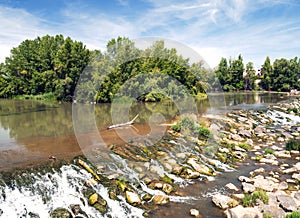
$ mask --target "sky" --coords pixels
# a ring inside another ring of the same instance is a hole
[[[268,55],[272,61],[281,58],[291,59],[296,56],[300,57],[300,0],[187,0],[183,1],[175,0],[45,0],[0,0],[0,62],[4,61],[6,57],[10,55],[10,51],[13,47],[17,47],[23,40],[36,38],[37,36],[62,34],[75,40],[82,41],[88,48],[103,50],[110,39],[120,36],[124,36],[134,40],[143,37],[158,37],[177,41],[193,49],[200,54],[210,67],[216,67],[222,57],[236,59],[241,53],[245,64],[250,61],[257,67],[261,66]]]

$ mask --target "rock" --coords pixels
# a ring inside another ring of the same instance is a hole
[[[164,205],[168,203],[169,203],[169,197],[167,196],[160,195],[156,195],[152,198],[152,202],[157,205]]]
[[[172,185],[166,183],[164,184],[163,185],[162,189],[166,194],[170,194],[173,190],[174,192],[174,189]]]
[[[274,153],[276,157],[281,158],[291,158],[290,152],[288,151],[277,151]]]
[[[254,179],[254,184],[255,188],[261,189],[269,192],[272,192],[276,186],[274,182],[272,180],[268,179],[261,178],[258,178]]]
[[[245,196],[245,194],[233,194],[233,196],[235,199],[242,200]]]
[[[249,146],[253,146],[253,140],[251,139],[247,139],[245,143],[249,145]]]
[[[276,188],[280,190],[284,190],[288,189],[288,183],[284,181],[278,184],[278,188]]]
[[[240,130],[238,134],[245,137],[250,138],[251,138],[251,132],[248,130]]]
[[[194,209],[190,209],[190,215],[192,216],[199,217],[200,216],[200,212],[198,210]]]
[[[98,200],[98,196],[99,197],[97,193],[92,194],[89,198],[88,201],[88,202],[90,205],[94,205]]]
[[[62,208],[59,208],[55,209],[55,210],[51,212],[50,217],[53,218],[71,218],[72,216],[70,212],[66,209]]]
[[[218,193],[214,195],[213,194],[212,200],[214,204],[222,209],[228,209],[226,208],[230,207],[234,205],[237,205],[238,203],[237,201],[225,195],[223,195],[219,193]]]
[[[30,218],[40,218],[40,217],[37,213],[29,212],[28,214]],[[2,211],[0,208],[0,216],[1,216],[3,212]],[[1,214],[1,212],[2,212],[2,213]]]
[[[220,147],[219,150],[219,152],[229,154],[230,153],[229,149],[224,147]]]
[[[134,192],[128,191],[125,192],[126,199],[128,203],[133,205],[140,204],[141,204],[141,200],[138,194]]]
[[[231,134],[231,139],[235,141],[244,141],[244,140],[240,135],[236,134]]]
[[[255,191],[256,189],[254,185],[244,182],[242,184],[242,188],[245,193],[251,193]]]
[[[249,183],[253,182],[250,178],[243,176],[239,176],[238,179],[239,181]]]
[[[286,140],[282,137],[280,137],[276,139],[278,140],[276,141],[280,142],[284,142]]]
[[[75,216],[79,214],[84,214],[84,213],[79,204],[73,204],[69,206],[71,207],[70,208],[71,210]]]
[[[292,197],[285,195],[280,195],[278,196],[277,197],[278,202],[279,200],[279,204],[284,210],[289,211],[293,211],[297,210],[297,205],[295,201]]]
[[[263,215],[257,207],[251,208],[247,207],[247,208],[242,207],[244,206],[238,205],[240,206],[226,210],[225,213],[226,214],[228,218],[263,218]]]
[[[181,173],[180,176],[186,179],[196,179],[200,177],[200,173],[198,172],[196,172],[188,168],[184,168]]]
[[[187,163],[188,164],[193,167],[195,171],[199,172],[200,174],[211,175],[212,175],[211,169],[205,165],[198,162],[197,161],[195,158],[191,157],[192,158],[188,158]]]
[[[144,194],[142,198],[144,201],[148,201],[152,199],[153,196],[151,194],[147,193],[145,194]]]
[[[225,185],[226,188],[230,190],[237,191],[239,191],[239,189],[234,185],[235,184],[229,183]]]
[[[298,173],[294,173],[292,176],[293,179],[300,181],[300,174]]]
[[[245,160],[247,157],[247,153],[245,152],[238,151],[234,151],[233,153],[235,157],[239,159],[240,160]]]
[[[274,165],[278,165],[279,164],[277,160],[266,158],[261,158],[260,161],[262,163],[270,164]]]
[[[186,158],[186,154],[184,153],[178,153],[177,152],[176,157],[180,159],[185,159]]]
[[[257,173],[264,173],[265,171],[265,169],[263,168],[257,168],[259,169],[255,169],[254,172]]]
[[[291,167],[291,168],[286,169],[282,171],[284,174],[291,174],[297,172],[297,169],[295,167]]]
[[[262,205],[261,210],[263,212],[268,214],[272,217],[277,218],[284,218],[285,216],[285,211],[283,209],[276,205]]]

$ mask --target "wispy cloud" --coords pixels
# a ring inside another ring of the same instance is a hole
[[[300,49],[298,42],[300,34],[300,16],[297,15],[300,7],[296,0],[190,0],[186,1],[172,0],[159,1],[153,0],[143,0],[149,6],[138,11],[132,11],[132,2],[128,0],[117,0],[117,4],[127,10],[128,14],[108,11],[100,7],[95,8],[86,2],[80,0],[73,3],[68,3],[60,12],[60,23],[54,23],[50,20],[45,20],[32,14],[27,10],[4,7],[0,6],[0,37],[1,55],[8,55],[8,49],[19,44],[24,39],[46,34],[63,34],[84,42],[90,48],[104,48],[109,39],[119,36],[127,36],[132,39],[147,36],[157,36],[179,41],[197,50],[212,67],[217,65],[221,57],[235,57],[240,53],[244,56],[245,61],[254,61],[257,66],[261,64],[268,54],[272,59],[282,57],[291,58],[297,55]],[[0,56],[1,62],[4,58]]]

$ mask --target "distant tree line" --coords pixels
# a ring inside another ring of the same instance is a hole
[[[265,61],[259,70],[255,70],[252,62],[248,62],[245,67],[243,63],[243,59],[240,54],[236,60],[231,60],[231,58],[228,62],[226,58],[222,58],[218,66],[215,71],[216,75],[219,80],[222,87],[224,91],[251,90],[281,91],[289,91],[292,89],[300,89],[300,59],[296,57],[290,60],[282,58],[281,59],[277,59],[271,64],[270,58],[266,57]]]
[[[165,97],[169,97],[173,95],[179,98],[188,94],[195,96],[200,93],[204,93],[208,86],[208,70],[205,69],[202,62],[190,64],[188,60],[177,54],[176,48],[169,49],[165,48],[163,41],[158,41],[148,48],[141,50],[135,47],[134,42],[124,37],[120,37],[108,41],[105,53],[98,50],[90,51],[80,42],[74,41],[70,37],[64,38],[62,35],[52,36],[47,35],[33,40],[25,40],[18,47],[11,49],[11,54],[0,67],[1,72],[0,81],[0,97],[7,98],[22,95],[37,95],[50,94],[59,100],[69,101],[73,100],[76,87],[76,100],[82,101],[110,102],[116,97],[121,97],[124,95],[135,96],[141,101],[158,101]],[[177,86],[182,84],[184,88]],[[82,72],[83,74],[80,80],[79,79]]]

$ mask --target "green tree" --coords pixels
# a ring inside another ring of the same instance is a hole
[[[262,66],[261,70],[262,78],[261,85],[264,90],[266,90],[270,91],[272,87],[273,72],[273,68],[271,64],[270,58],[267,56],[263,65]]]
[[[256,78],[255,71],[253,64],[253,62],[248,62],[246,65],[244,80],[245,82],[245,90],[252,90],[254,87],[254,82]]]

